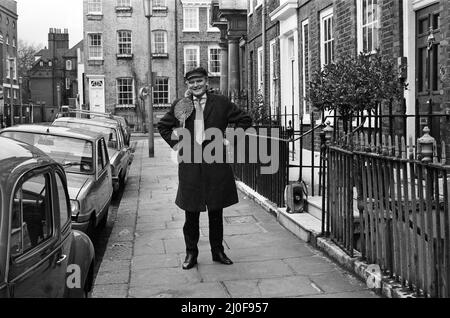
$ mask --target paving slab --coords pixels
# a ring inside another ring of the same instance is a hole
[[[224,242],[225,252],[235,263],[229,267],[212,261],[208,237],[209,231],[207,213],[202,213],[200,219],[200,235],[198,265],[188,271],[181,270],[185,255],[185,245],[183,235],[185,215],[174,203],[178,186],[177,167],[172,161],[170,150],[158,136],[155,140],[155,158],[148,158],[146,151],[147,140],[136,141],[136,152],[129,179],[114,223],[107,245],[94,287],[93,297],[180,298],[284,298],[295,297],[364,298],[377,297],[363,283],[332,262],[320,252],[299,239],[280,224],[275,217],[243,194],[239,193],[240,203],[224,210]]]

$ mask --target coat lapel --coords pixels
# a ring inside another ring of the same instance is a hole
[[[206,122],[208,119],[212,111],[214,103],[213,104],[213,100],[214,96],[211,94],[207,93],[207,101],[205,106],[204,115],[204,121]]]

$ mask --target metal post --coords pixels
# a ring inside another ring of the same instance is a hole
[[[13,58],[9,58],[10,64],[9,62],[10,73],[9,71],[10,83],[10,91],[9,89],[10,95],[10,121],[11,127],[14,126],[14,116],[13,97],[13,64],[14,60]]]
[[[149,154],[149,158],[154,158],[154,136],[153,113],[153,107],[152,100],[153,96],[152,77],[152,48],[151,35],[152,37],[151,28],[152,6],[152,0],[144,0],[144,10],[145,16],[148,21],[148,53],[149,57],[148,74],[147,80],[148,84],[148,93],[147,97],[148,113],[148,134]]]
[[[22,77],[19,77],[19,98],[20,110],[19,108],[20,124],[24,123],[23,122],[23,113],[22,96],[22,85],[23,81]]]

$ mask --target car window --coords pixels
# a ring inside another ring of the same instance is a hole
[[[104,169],[106,165],[106,161],[104,156],[103,149],[102,145],[101,140],[98,140],[97,145],[97,170],[99,174]]]
[[[66,172],[85,173],[93,173],[93,147],[92,142],[86,140],[53,135],[22,132],[9,131],[2,133],[2,136],[9,137],[21,141],[26,142],[38,148],[48,155],[54,160],[64,166]]]
[[[56,180],[58,193],[58,197],[60,216],[60,225],[61,229],[63,229],[70,219],[69,208],[69,203],[67,199],[66,192],[61,177],[58,172],[57,174],[56,172]]]
[[[105,142],[103,138],[101,139],[101,143],[102,147],[101,148],[103,152],[103,154],[105,161],[105,166],[109,161],[109,156]]]
[[[10,251],[12,257],[19,256],[37,247],[53,236],[53,218],[50,201],[50,178],[48,174],[43,174],[31,178],[27,180],[15,191],[12,208],[12,221]]]
[[[90,124],[78,122],[56,122],[55,124],[59,126],[74,128],[84,129],[89,131],[98,133],[102,134],[105,139],[109,148],[117,149],[117,142],[118,142],[116,130],[113,128],[101,126],[93,124]]]

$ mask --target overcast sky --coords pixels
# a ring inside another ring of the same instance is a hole
[[[34,45],[48,46],[48,34],[49,28],[58,28],[63,29],[67,28],[69,32],[70,48],[83,39],[83,0],[17,0],[18,13],[19,17],[18,24],[18,38]]]

